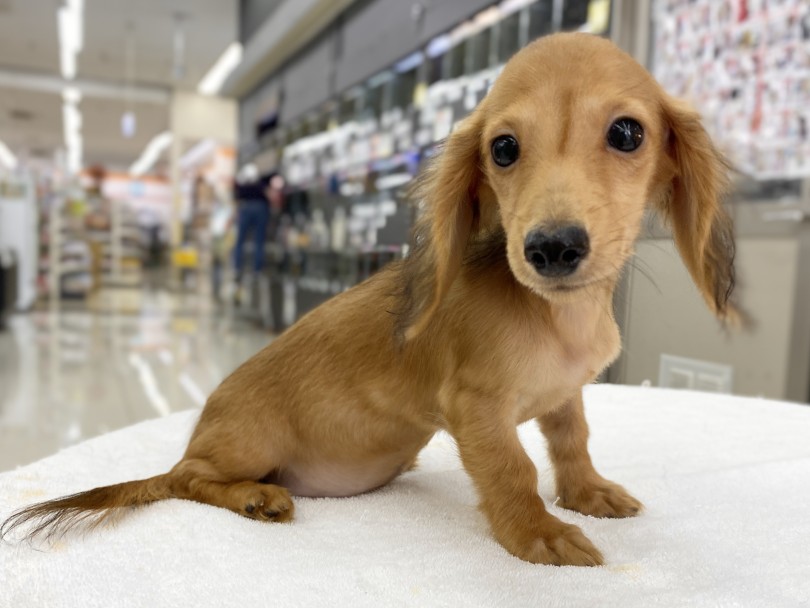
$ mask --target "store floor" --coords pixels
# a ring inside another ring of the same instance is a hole
[[[13,316],[7,329],[0,332],[0,472],[32,462],[87,438],[151,418],[203,405],[206,397],[228,373],[271,340],[270,334],[215,308],[205,296],[175,295],[163,290],[101,290],[86,305],[68,302],[52,308]]]

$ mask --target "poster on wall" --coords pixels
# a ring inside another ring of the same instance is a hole
[[[654,75],[669,93],[688,101],[703,114],[706,127],[737,170],[758,180],[789,180],[810,177],[810,2],[806,0],[656,0],[654,7]]]

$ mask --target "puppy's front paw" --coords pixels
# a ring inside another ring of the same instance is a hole
[[[528,530],[520,534],[513,534],[499,538],[502,544],[509,552],[523,560],[538,564],[565,566],[597,566],[603,564],[603,558],[601,553],[584,535],[579,528],[562,522],[551,516],[547,516],[541,527]]]
[[[604,563],[603,557],[601,553],[576,526],[564,525],[562,532],[546,535],[536,540],[532,545],[529,562],[561,566],[567,565],[578,566],[598,566]]]
[[[629,494],[622,486],[600,478],[582,484],[565,488],[561,493],[559,505],[565,508],[577,511],[583,514],[601,518],[620,518],[636,516],[643,508],[642,503]]]

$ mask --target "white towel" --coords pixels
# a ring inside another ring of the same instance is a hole
[[[68,536],[50,548],[25,544],[0,546],[0,607],[117,606],[237,607],[533,606],[760,606],[769,608],[810,605],[810,408],[797,405],[698,393],[602,385],[586,389],[586,409],[592,432],[590,445],[595,465],[605,476],[623,484],[647,506],[641,517],[623,520],[599,520],[556,507],[551,473],[541,437],[533,423],[522,426],[520,435],[540,472],[539,490],[554,515],[579,526],[604,553],[606,566],[595,568],[556,567],[527,564],[510,555],[492,539],[452,440],[440,433],[421,454],[420,466],[379,491],[349,499],[298,499],[294,524],[258,523],[221,509],[181,500],[165,501],[128,513],[116,526]],[[34,464],[0,475],[0,518],[25,504],[101,485],[150,476],[167,470],[180,457],[198,413],[190,411],[139,424],[89,441]]]

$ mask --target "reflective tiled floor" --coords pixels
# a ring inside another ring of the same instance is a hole
[[[271,334],[213,307],[205,296],[171,294],[164,290],[102,290],[85,304],[67,303],[38,311],[12,316],[6,329],[0,331],[0,471],[32,462],[84,439],[146,419],[204,405],[205,398],[228,373],[271,340]]]

